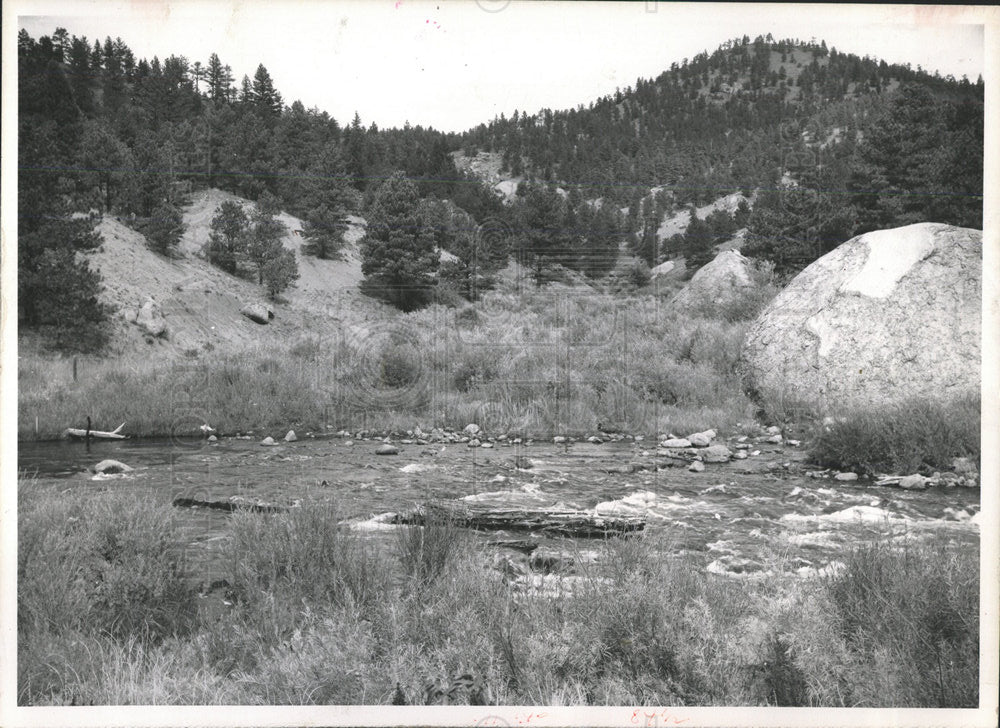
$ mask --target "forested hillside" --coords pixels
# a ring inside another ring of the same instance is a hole
[[[854,234],[878,228],[928,220],[982,228],[983,82],[933,76],[921,70],[835,51],[822,42],[776,41],[769,35],[751,40],[747,36],[673,65],[661,75],[575,109],[503,116],[468,132],[463,141],[466,156],[484,150],[501,154],[507,174],[579,190],[581,198],[601,198],[629,210],[629,229],[647,239],[664,215],[691,205],[703,205],[730,192],[761,190],[750,226],[750,253],[775,260],[781,268],[796,270]],[[699,230],[694,241],[675,240],[656,255],[704,250],[710,236]]]
[[[697,266],[711,258],[712,246],[746,226],[745,253],[773,261],[780,271],[794,271],[858,232],[923,220],[982,227],[983,83],[931,76],[920,70],[839,53],[822,43],[745,37],[675,65],[660,76],[577,109],[504,115],[459,136],[417,126],[382,130],[356,116],[347,124],[297,101],[287,105],[264,65],[237,83],[230,68],[215,54],[195,62],[182,56],[139,60],[122,39],[89,40],[60,29],[35,41],[22,29],[19,36],[19,326],[42,333],[59,348],[100,347],[108,312],[98,298],[101,282],[85,254],[99,245],[95,218],[111,214],[144,236],[153,251],[170,258],[183,232],[181,209],[195,190],[216,187],[258,202],[259,218],[245,234],[259,236],[279,209],[303,219],[307,253],[335,258],[348,213],[369,215],[371,234],[361,246],[371,256],[413,261],[414,270],[367,264],[372,290],[416,282],[473,299],[510,252],[521,251],[539,283],[570,267],[598,282],[614,269],[624,240],[649,265],[682,254]],[[755,203],[701,220],[693,213],[684,233],[662,240],[657,233],[665,216],[740,191]],[[506,201],[473,173],[456,171],[454,155],[470,157],[481,151],[497,153],[513,194]],[[282,249],[258,241],[255,266],[243,267],[207,248],[208,259],[236,276],[254,268],[258,281]],[[456,257],[439,270],[429,240]],[[432,295],[394,304],[406,307],[452,298]],[[294,280],[294,271],[284,271],[283,286]],[[399,219],[414,229],[397,234]]]

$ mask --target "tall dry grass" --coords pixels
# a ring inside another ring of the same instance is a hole
[[[178,607],[198,598],[181,587],[168,557],[179,538],[158,506],[111,493],[100,505],[71,504],[56,497],[28,498],[20,519],[19,701],[30,704],[208,703],[263,704],[437,703],[644,705],[972,706],[978,702],[978,568],[975,559],[948,546],[929,548],[885,540],[861,545],[847,556],[844,571],[821,580],[789,576],[776,555],[771,568],[750,580],[712,575],[678,559],[670,539],[655,533],[600,543],[596,561],[577,551],[572,574],[536,574],[531,583],[512,579],[499,554],[450,523],[432,522],[424,529],[403,530],[397,538],[378,538],[348,528],[328,509],[303,509],[281,514],[242,514],[229,521],[228,538],[232,607],[219,617]],[[140,598],[126,603],[108,599],[90,581],[95,567],[107,568],[106,547],[113,539],[122,553],[147,555],[115,566],[135,565],[113,583],[117,593]],[[91,537],[96,521],[123,512]]]
[[[19,438],[55,438],[68,426],[82,427],[88,414],[98,428],[113,428],[125,420],[131,436],[196,435],[205,421],[225,433],[253,431],[277,434],[290,427],[315,431],[327,426],[352,429],[381,429],[444,426],[461,427],[474,420],[491,432],[518,431],[533,435],[594,433],[598,423],[609,423],[639,433],[712,427],[725,432],[752,418],[753,407],[743,394],[734,368],[747,322],[672,310],[664,299],[652,293],[617,296],[556,285],[514,292],[492,291],[475,304],[456,309],[437,305],[399,316],[393,323],[358,331],[341,341],[303,339],[285,348],[255,348],[237,352],[202,352],[172,361],[147,356],[100,360],[80,360],[78,381],[72,381],[72,360],[24,355],[19,368]]]

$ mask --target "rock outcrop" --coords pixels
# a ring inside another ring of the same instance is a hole
[[[764,402],[800,403],[824,411],[870,406],[920,395],[944,399],[980,389],[982,232],[936,223],[922,223],[894,229],[871,232],[851,239],[804,269],[768,306],[747,331],[740,363],[746,387]]]
[[[754,285],[751,274],[752,262],[735,250],[721,252],[710,262],[698,270],[687,284],[672,300],[671,305],[681,310],[691,312],[727,305],[738,299],[741,294]]]

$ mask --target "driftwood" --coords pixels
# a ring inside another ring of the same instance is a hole
[[[176,507],[182,507],[203,508],[227,512],[244,511],[263,513],[287,512],[291,506],[286,506],[248,499],[237,495],[225,500],[204,500],[186,497],[179,497],[173,500],[172,505]]]
[[[602,538],[640,532],[644,529],[645,523],[642,519],[611,516],[599,516],[585,511],[556,509],[543,509],[531,510],[515,507],[508,508],[463,502],[445,502],[432,505],[411,513],[398,515],[394,522],[407,525],[423,525],[429,520],[446,520],[458,526],[481,531],[524,531],[552,536],[561,536],[579,538]]]
[[[127,439],[127,436],[119,433],[125,425],[124,421],[119,427],[112,431],[104,431],[73,428],[66,428],[65,435],[69,437],[84,439],[88,438],[103,439]]]

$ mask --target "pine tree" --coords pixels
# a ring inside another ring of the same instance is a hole
[[[245,248],[249,230],[249,222],[246,214],[241,205],[231,200],[221,204],[212,220],[208,244],[206,250],[208,260],[214,265],[231,274],[236,274],[238,256]]]
[[[297,263],[293,251],[282,248],[270,257],[265,264],[262,271],[262,282],[269,296],[272,300],[289,287],[299,276]]]
[[[145,236],[150,248],[156,252],[169,257],[175,254],[177,245],[184,231],[183,219],[180,209],[165,200],[152,209],[148,217],[141,218],[136,226],[137,230]]]
[[[103,104],[105,116],[114,117],[125,102],[125,95],[126,91],[124,75],[119,58],[114,49],[112,41],[108,37],[104,49],[104,63],[105,71],[103,75]]]
[[[263,64],[259,64],[254,77],[250,98],[253,105],[258,112],[265,116],[278,116],[282,110],[282,100],[281,96],[274,87],[271,77]]]
[[[712,258],[712,236],[710,227],[706,222],[698,218],[696,210],[692,204],[690,212],[690,221],[684,235],[684,252],[686,263],[689,269],[693,269],[702,266]]]
[[[434,281],[433,276],[439,266],[439,256],[434,244],[434,236],[421,219],[416,185],[401,172],[396,172],[383,182],[378,189],[368,215],[367,231],[361,243],[363,281],[362,290],[368,294],[385,299],[400,309],[408,311],[419,307],[428,301]]]
[[[53,48],[55,52],[55,60],[62,62],[68,60],[71,45],[68,31],[62,27],[58,27],[53,34],[52,38]]]
[[[366,182],[365,176],[366,168],[366,146],[365,132],[359,114],[356,112],[351,124],[345,131],[344,147],[346,171],[356,189],[364,189]]]
[[[495,286],[497,272],[507,260],[510,248],[510,228],[503,221],[493,218],[479,225],[465,210],[440,202],[439,215],[435,224],[442,227],[438,246],[455,257],[441,262],[439,272],[440,280],[448,282],[466,299],[476,301],[481,294]]]
[[[303,233],[306,239],[302,246],[302,252],[320,259],[333,259],[339,257],[339,253],[344,244],[343,235],[347,228],[347,221],[342,208],[331,200],[330,204],[324,202],[308,213],[304,222]]]
[[[278,257],[283,249],[281,238],[286,234],[286,226],[275,217],[280,212],[278,200],[270,193],[265,193],[256,204],[250,217],[251,229],[246,239],[245,255],[256,273],[258,284],[264,284],[264,269],[272,259]]]
[[[90,181],[98,194],[96,201],[105,212],[111,212],[120,195],[128,199],[132,192],[125,187],[134,180],[135,162],[131,150],[116,136],[111,128],[103,121],[86,122],[78,154],[80,168],[85,171],[84,179]]]
[[[78,38],[74,36],[71,43],[68,55],[69,63],[69,79],[75,101],[81,112],[88,115],[93,109],[93,96],[91,86],[90,53],[86,38]]]
[[[227,102],[229,99],[229,90],[232,82],[231,74],[229,74],[216,53],[211,53],[206,71],[207,91],[209,98],[217,102]]]
[[[200,93],[200,83],[205,77],[205,70],[200,61],[195,61],[192,65],[191,70],[192,78],[194,82],[196,92]]]
[[[248,76],[244,75],[241,81],[239,94],[238,95],[238,101],[242,106],[247,107],[251,106],[254,102],[254,96],[252,84]]]
[[[534,276],[537,283],[542,283],[545,278],[545,268],[547,264],[564,259],[570,248],[566,225],[566,206],[560,194],[551,185],[527,185],[525,192],[522,209],[524,235],[527,252],[534,262]]]

